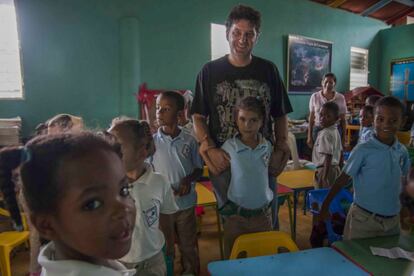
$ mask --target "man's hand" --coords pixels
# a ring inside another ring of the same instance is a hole
[[[276,177],[283,171],[290,156],[290,150],[287,143],[276,145],[275,146],[274,151],[272,152],[269,163],[269,173],[274,176]]]
[[[174,191],[174,194],[179,196],[183,196],[189,194],[191,190],[191,182],[189,178],[188,177],[184,177],[181,181],[179,186],[178,191]]]
[[[219,172],[220,173],[227,169],[230,165],[230,157],[227,152],[221,149],[217,148],[210,148],[206,152],[212,164]]]

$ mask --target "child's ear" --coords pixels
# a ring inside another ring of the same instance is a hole
[[[185,118],[184,115],[185,110],[179,110],[177,113],[177,118]]]
[[[31,214],[30,217],[31,222],[38,232],[39,232],[40,236],[48,240],[56,240],[57,236],[57,234],[53,226],[52,219],[52,215],[41,214],[35,215]]]

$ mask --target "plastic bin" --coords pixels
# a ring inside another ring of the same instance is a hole
[[[329,209],[330,214],[338,213],[346,219],[347,212],[350,206],[353,201],[353,195],[348,191],[342,188],[339,193],[335,197],[330,204]],[[330,189],[320,189],[316,190],[312,190],[308,192],[308,207],[313,215],[318,215],[320,208]],[[342,240],[342,236],[334,232],[331,221],[327,220],[325,223],[328,235],[328,240],[329,244],[330,244],[338,240]]]

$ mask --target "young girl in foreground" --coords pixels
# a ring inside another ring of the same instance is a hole
[[[0,186],[6,198],[15,197],[11,175],[12,170],[19,168],[23,188],[24,198],[28,206],[32,223],[42,237],[51,241],[41,250],[38,260],[42,267],[42,275],[125,275],[133,275],[136,270],[128,270],[115,260],[125,255],[130,250],[132,233],[135,221],[135,205],[129,194],[129,186],[120,157],[114,147],[100,137],[90,133],[66,134],[36,137],[23,148],[6,148],[0,151]]]
[[[269,161],[272,151],[272,145],[262,134],[262,128],[264,124],[266,111],[262,99],[250,96],[242,99],[237,107],[236,114],[236,122],[238,134],[224,143],[221,148],[226,151],[230,157],[231,179],[227,194],[229,200],[223,207],[220,212],[224,219],[224,245],[226,258],[230,255],[230,251],[236,238],[242,234],[272,230],[272,220],[270,204],[273,198],[273,193],[269,186]],[[212,172],[215,173],[215,169],[207,157],[206,162]]]

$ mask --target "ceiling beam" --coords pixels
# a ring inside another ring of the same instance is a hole
[[[407,6],[412,7],[414,6],[414,0],[394,0],[392,1],[397,2],[399,3]]]
[[[377,11],[387,5],[391,2],[393,1],[391,0],[382,0],[369,7],[367,9],[360,13],[360,15],[365,16],[367,16]]]
[[[394,23],[400,19],[407,16],[412,12],[414,11],[414,7],[410,7],[412,8],[409,8],[400,13],[397,14],[391,17],[386,20],[386,23],[389,24],[389,25]]]
[[[327,5],[333,8],[337,8],[346,2],[348,0],[334,0],[332,1]]]

